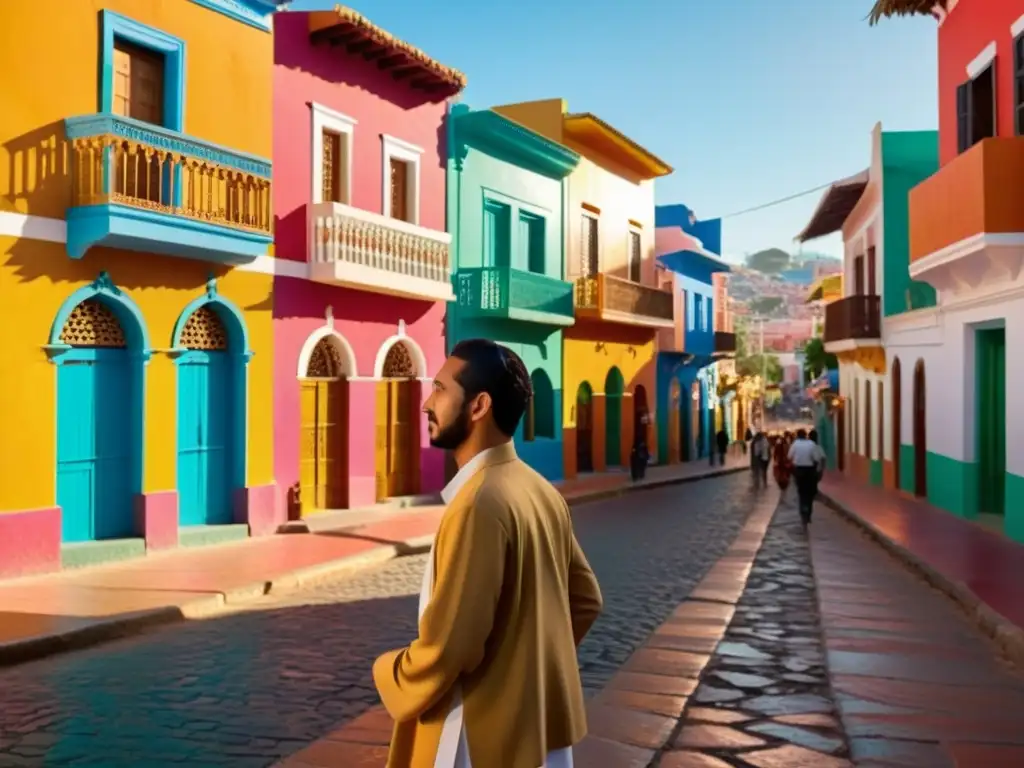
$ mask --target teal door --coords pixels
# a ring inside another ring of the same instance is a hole
[[[232,488],[233,464],[232,446],[233,426],[231,394],[232,390],[232,367],[230,354],[224,351],[192,351],[178,364],[178,457],[177,468],[180,520],[181,526],[227,524],[233,522]]]
[[[1006,408],[1005,329],[977,330],[976,341],[976,356],[977,452],[979,468],[979,513],[1004,514],[1006,467]]]
[[[621,465],[622,448],[621,443],[622,411],[622,403],[624,388],[624,379],[618,368],[614,367],[608,372],[605,383],[606,407],[606,466],[612,467]]]
[[[133,368],[128,350],[123,348],[75,348],[57,367],[57,502],[62,510],[62,540],[67,543],[127,537],[133,534],[133,467],[138,466],[132,444],[134,411]]]

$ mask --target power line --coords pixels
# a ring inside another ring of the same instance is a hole
[[[749,208],[733,212],[718,218],[725,219],[734,217],[761,210],[794,200],[825,189],[832,186],[834,182],[829,182],[824,184],[781,198]]]

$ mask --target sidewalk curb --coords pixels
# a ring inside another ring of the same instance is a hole
[[[842,517],[856,526],[879,544],[893,556],[920,574],[925,581],[957,603],[974,623],[989,637],[1014,664],[1024,667],[1024,630],[982,601],[965,583],[941,573],[912,552],[896,543],[878,528],[824,492],[819,492],[819,500]]]
[[[138,634],[152,628],[182,621],[213,618],[224,612],[228,606],[235,607],[251,603],[268,594],[281,594],[334,579],[342,574],[397,558],[429,552],[434,536],[425,535],[392,544],[378,546],[356,555],[298,569],[264,581],[259,581],[222,592],[201,597],[178,606],[167,606],[96,621],[89,625],[56,634],[0,644],[0,668],[99,645]],[[744,471],[746,466],[717,469],[703,474],[652,481],[582,494],[568,501],[571,507],[582,504],[675,485],[680,485]]]

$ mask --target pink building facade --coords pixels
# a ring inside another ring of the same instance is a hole
[[[356,12],[341,8],[331,11],[278,13],[275,18],[274,137],[276,234],[274,272],[275,389],[274,394],[275,470],[289,518],[324,510],[361,507],[389,498],[436,491],[443,485],[444,454],[430,447],[421,404],[429,392],[427,383],[445,357],[444,317],[446,302],[453,297],[449,260],[450,237],[445,232],[445,118],[448,98],[463,88],[465,78],[384,32]]]

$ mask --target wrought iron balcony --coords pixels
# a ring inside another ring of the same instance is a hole
[[[721,331],[714,331],[714,351],[716,355],[735,355],[737,348],[736,334],[731,332]]]
[[[553,325],[568,326],[574,324],[573,284],[549,276],[507,267],[484,267],[458,270],[456,277],[457,291],[457,306],[462,317],[493,317],[522,320]]]
[[[310,206],[310,232],[309,253],[310,277],[316,281],[385,294],[436,301],[454,300],[449,259],[451,235],[339,203],[321,203]]]
[[[578,278],[574,286],[574,297],[577,316],[635,325],[662,328],[671,328],[674,322],[673,313],[673,297],[671,292],[604,274]]]
[[[825,307],[825,319],[824,340],[826,344],[844,341],[871,341],[880,340],[881,336],[880,328],[881,322],[880,297],[872,295],[852,295],[835,301]]]
[[[71,206],[67,213],[67,249],[72,258],[80,258],[94,245],[231,263],[249,261],[266,252],[272,240],[272,198],[271,165],[270,161],[210,143],[161,127],[109,113],[65,119],[66,136],[70,147],[72,178]]]

